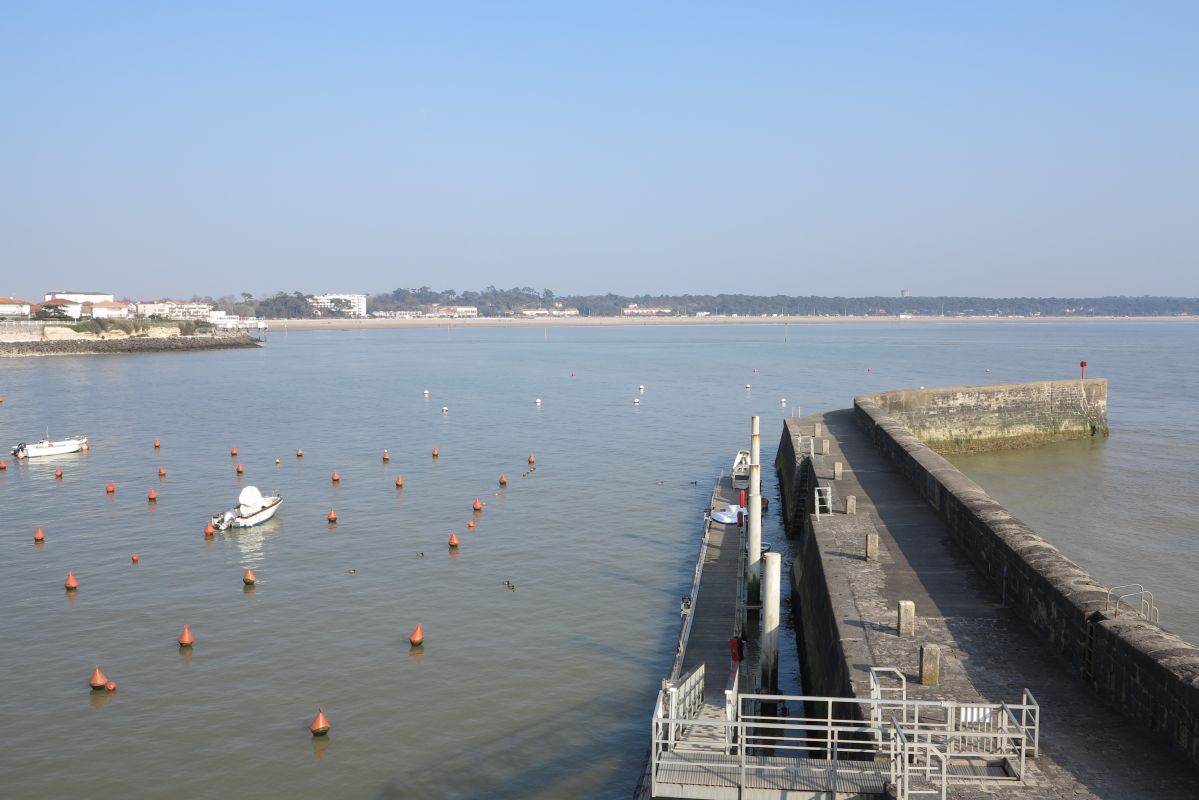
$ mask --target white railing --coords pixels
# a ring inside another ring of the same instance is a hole
[[[814,490],[814,513],[818,519],[823,513],[832,514],[832,487],[828,486],[817,486]]]
[[[1160,624],[1160,612],[1153,600],[1153,594],[1142,585],[1136,583],[1113,587],[1108,590],[1104,610],[1119,617],[1121,602],[1139,612],[1147,620],[1156,624]],[[1125,601],[1136,598],[1137,605]]]
[[[704,686],[705,664],[701,663],[689,672],[679,681],[668,687],[669,703],[669,710],[671,718],[691,718],[696,715],[704,700]]]
[[[890,751],[889,755],[890,775],[897,800],[908,800],[913,794],[934,794],[945,800],[948,780],[947,769],[948,757],[930,742],[923,742],[910,738],[907,732],[893,717],[889,724]]]
[[[724,716],[725,721],[731,723],[736,722],[739,705],[738,701],[740,685],[741,661],[732,661],[728,680],[725,691]],[[735,738],[735,728],[726,728],[726,735],[725,744],[727,753],[733,753],[735,748],[739,745],[739,740]]]
[[[679,637],[676,647],[676,653],[669,680],[677,680],[681,671],[691,628],[701,583],[702,572],[712,524],[710,519],[705,517],[704,529],[694,570],[690,594],[683,597],[680,606],[681,621]]]

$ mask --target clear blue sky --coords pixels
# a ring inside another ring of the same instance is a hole
[[[386,291],[403,286],[464,289],[527,286],[559,292],[821,294],[1095,295],[1199,293],[1199,2],[709,3],[687,2],[74,3],[9,1],[0,6],[0,293],[36,299],[47,289],[107,290],[135,298],[291,291]]]

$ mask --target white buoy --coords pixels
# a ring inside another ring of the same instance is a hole
[[[640,399],[638,398],[634,398],[633,403],[635,405],[639,405],[640,401]]]
[[[785,397],[780,399],[780,404],[784,406],[787,404],[787,400]]]
[[[430,396],[428,395],[430,394],[428,389],[424,389],[423,391],[423,395],[426,397]]]
[[[644,392],[645,390],[645,385],[639,385],[639,390],[640,392]]]
[[[542,398],[536,398],[535,401],[535,405],[540,406],[542,402],[541,399]]]
[[[448,414],[449,408],[448,410],[448,406],[443,406],[441,410],[442,414]]]
[[[751,384],[746,383],[745,388],[746,390],[750,390],[751,388]]]

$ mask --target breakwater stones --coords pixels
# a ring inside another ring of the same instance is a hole
[[[157,337],[135,337],[115,339],[30,341],[0,342],[0,357],[17,357],[24,356],[161,352],[248,348],[261,346],[260,340],[245,334],[220,334],[212,335]]]

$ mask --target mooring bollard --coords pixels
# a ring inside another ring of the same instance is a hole
[[[839,461],[834,463],[834,480],[841,480],[843,476],[843,463]]]
[[[829,455],[830,451],[830,441],[827,439],[822,439],[822,455]]]
[[[940,661],[940,646],[935,644],[927,644],[920,647],[920,674],[922,685],[939,685]]]
[[[846,515],[856,515],[856,496],[848,495],[846,498]]]
[[[915,610],[913,601],[899,601],[898,606],[898,635],[901,637],[911,637],[915,635]]]
[[[814,425],[813,437],[820,436],[822,431],[822,427],[821,423],[817,422]]]
[[[878,561],[879,538],[877,533],[869,533],[866,538],[865,553],[865,559],[868,561]]]

